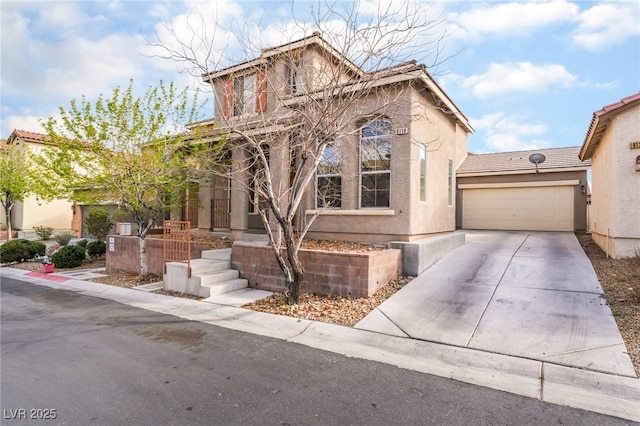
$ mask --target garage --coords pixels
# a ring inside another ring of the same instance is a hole
[[[456,227],[466,229],[478,229],[582,232],[587,230],[587,211],[589,192],[587,172],[591,163],[579,161],[578,155],[580,147],[559,148],[482,154],[469,154],[456,170]],[[543,161],[532,162],[532,157]]]
[[[462,191],[463,228],[468,229],[523,230],[546,231],[574,231],[574,186],[565,186],[551,186],[467,188]]]

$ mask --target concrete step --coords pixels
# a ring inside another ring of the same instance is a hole
[[[227,269],[225,270],[219,271],[205,275],[191,275],[194,277],[198,277],[200,281],[200,286],[205,286],[209,285],[239,278],[239,273],[237,270]]]
[[[231,248],[224,248],[226,249],[203,250],[201,254],[201,259],[221,260],[225,260],[229,261],[231,258]]]
[[[230,268],[230,260],[222,260],[204,259],[195,259],[191,260],[191,271],[192,275],[206,275],[218,272],[219,271],[225,270]]]
[[[209,297],[230,292],[239,290],[248,287],[248,280],[240,278],[232,279],[220,282],[212,283],[201,283],[202,287],[202,290],[209,289],[209,295],[204,297]]]

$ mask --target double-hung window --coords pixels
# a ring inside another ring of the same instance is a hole
[[[291,59],[291,60],[287,67],[288,75],[288,84],[290,94],[295,94],[301,91],[303,87],[302,74],[302,61],[301,57],[296,57]]]
[[[362,127],[360,133],[360,208],[383,207],[390,207],[390,201],[391,141],[391,123],[383,120],[374,120]]]
[[[420,201],[422,202],[427,202],[427,145],[420,145],[420,183],[419,181]]]
[[[453,162],[454,161],[450,160],[448,162],[448,205],[453,207],[454,180],[453,163]]]
[[[338,139],[327,144],[323,152],[322,157],[318,166],[316,176],[316,208],[341,208],[341,190],[342,182],[340,172],[341,165],[340,148],[340,140]]]
[[[233,115],[236,116],[254,113],[256,109],[257,90],[256,89],[256,73],[251,73],[234,78],[233,85],[233,93],[234,91],[233,100],[234,100],[233,107]]]

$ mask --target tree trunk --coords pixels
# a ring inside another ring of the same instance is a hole
[[[297,304],[299,301],[300,289],[304,273],[304,269],[299,259],[297,246],[294,240],[294,235],[293,224],[290,222],[285,222],[283,227],[285,244],[287,255],[287,259],[291,269],[291,273],[286,281],[286,284],[289,290],[289,295],[288,299],[289,304]]]
[[[303,269],[297,258],[297,253],[294,257],[297,264],[297,266],[291,266],[292,272],[292,280],[286,280],[286,286],[289,290],[288,299],[288,304],[292,305],[299,303],[300,289],[302,283],[303,273]]]
[[[11,199],[7,197],[6,203],[2,203],[5,210],[5,214],[7,231],[7,241],[11,240],[12,238],[11,216],[11,211],[13,207],[14,203]]]
[[[148,264],[146,254],[146,239],[139,236],[138,239],[139,246],[140,264],[140,276],[144,277],[148,275]]]

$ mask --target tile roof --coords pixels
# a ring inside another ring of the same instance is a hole
[[[611,117],[629,108],[632,108],[635,104],[640,102],[640,91],[636,94],[623,98],[619,101],[605,106],[600,110],[594,112],[583,144],[579,154],[581,159],[590,159],[593,154],[608,126]]]
[[[10,136],[7,143],[11,143],[16,137],[21,139],[26,142],[47,143],[51,140],[48,135],[39,133],[15,129]]]
[[[486,175],[512,173],[520,172],[527,173],[535,170],[535,165],[529,161],[530,154],[541,153],[546,157],[543,163],[538,164],[538,169],[541,170],[577,168],[586,168],[590,166],[590,160],[582,161],[578,158],[580,146],[571,147],[555,148],[508,152],[481,154],[469,154],[457,170],[457,175],[474,174],[482,174]]]

